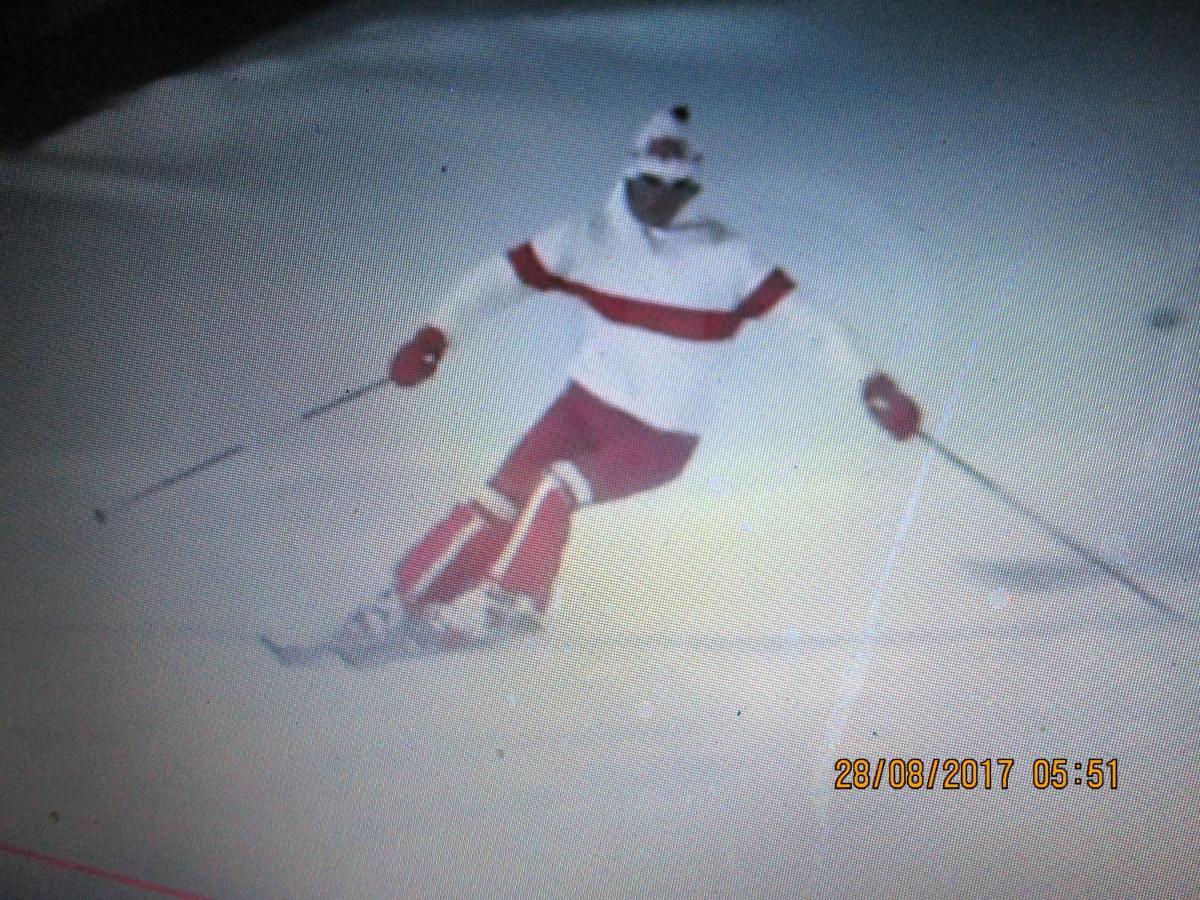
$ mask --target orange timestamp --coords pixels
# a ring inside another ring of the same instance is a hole
[[[873,758],[838,758],[834,763],[834,788],[840,790],[935,790],[1009,789],[1016,758],[933,757],[929,758],[881,757]],[[1116,790],[1118,783],[1118,761],[1114,758],[1097,758],[1079,759],[1037,757],[1027,768],[1029,783],[1037,790],[1062,790],[1073,786],[1095,790],[1106,788]]]

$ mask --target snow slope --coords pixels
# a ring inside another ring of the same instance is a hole
[[[385,390],[97,526],[89,512],[229,444],[269,434],[306,407],[378,377],[390,354],[470,262],[606,197],[630,135],[656,106],[689,101],[709,164],[703,204],[800,277],[810,302],[842,315],[872,354],[923,401],[931,430],[973,463],[1197,618],[1200,349],[1200,80],[1181,19],[1070,18],[1053,7],[991,5],[975,18],[935,2],[907,8],[704,6],[432,17],[345,10],[199,72],[157,83],[0,165],[4,331],[0,338],[0,678],[0,840],[212,895],[262,897],[540,895],[1187,895],[1197,893],[1197,635],[1090,571],[921,445],[895,445],[867,422],[852,392],[806,347],[763,328],[720,384],[726,410],[687,475],[667,490],[581,515],[563,579],[568,601],[550,633],[520,652],[469,655],[371,671],[279,672],[251,640],[254,633],[313,634],[383,582],[406,545],[484,476],[559,387],[581,314],[550,299],[493,323],[422,391]],[[1008,791],[833,792],[834,758],[1009,756],[1017,761]],[[1035,791],[1030,767],[1035,756],[1120,759],[1118,790]],[[97,882],[0,856],[0,883],[58,894],[97,889]],[[1164,305],[1183,313],[1173,330],[1148,329],[1146,315]]]

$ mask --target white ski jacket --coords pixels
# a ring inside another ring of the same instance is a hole
[[[603,400],[660,429],[700,435],[710,419],[711,377],[723,355],[750,321],[762,318],[808,327],[847,375],[862,379],[871,372],[836,321],[816,316],[796,298],[796,285],[785,271],[757,263],[745,242],[715,220],[685,221],[664,230],[646,227],[631,216],[619,185],[602,211],[586,219],[563,221],[504,254],[489,259],[466,276],[430,320],[454,342],[479,317],[539,292],[554,292],[587,305],[592,313],[588,336],[570,366],[570,377]]]

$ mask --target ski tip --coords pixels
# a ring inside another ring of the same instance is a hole
[[[259,644],[265,648],[274,655],[279,662],[284,663],[284,658],[283,647],[264,635],[259,634],[257,638]]]
[[[279,645],[271,639],[263,634],[259,634],[257,637],[258,642],[267,649],[274,653],[279,649]]]
[[[269,651],[282,666],[289,667],[296,667],[310,665],[318,660],[323,654],[323,648],[300,645],[280,645],[264,635],[258,635],[258,642]]]

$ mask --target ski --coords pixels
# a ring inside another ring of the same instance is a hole
[[[393,604],[383,605],[395,595],[389,590],[378,595],[373,603],[361,605],[348,615],[328,639],[305,643],[282,644],[265,635],[258,635],[258,642],[270,652],[277,662],[287,668],[306,668],[318,665],[327,660],[339,660],[349,668],[370,668],[398,661],[480,649],[532,636],[536,631],[518,626],[498,625],[476,634],[449,630]],[[379,627],[380,621],[386,621],[386,627]]]

